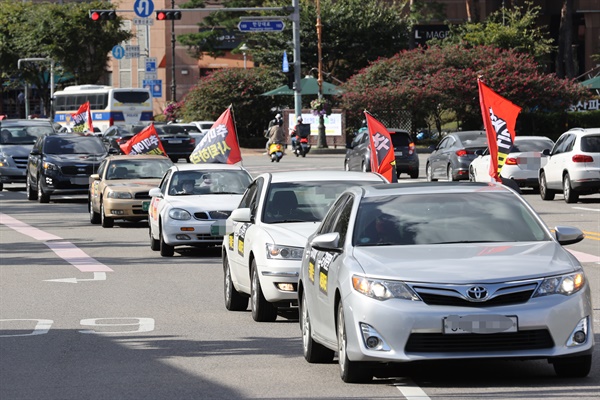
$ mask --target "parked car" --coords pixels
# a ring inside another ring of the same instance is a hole
[[[36,140],[45,135],[50,135],[55,133],[54,127],[50,121],[46,120],[12,119],[0,120],[0,191],[3,190],[4,184],[21,183],[26,183],[27,160],[30,152]]]
[[[529,187],[535,190],[539,189],[538,175],[539,169],[545,165],[547,160],[547,156],[542,154],[543,150],[552,148],[554,143],[550,138],[542,136],[516,136],[514,142],[513,146],[509,153],[501,170],[500,177],[512,180],[520,187]],[[477,150],[476,153],[477,157],[472,161],[469,167],[469,180],[472,182],[488,182],[493,181],[489,172],[490,162],[489,147],[483,151]]]
[[[307,238],[317,227],[331,203],[348,187],[356,185],[366,185],[387,182],[381,175],[373,173],[335,171],[321,171],[317,174],[307,171],[265,173],[258,176],[246,191],[237,209],[233,211],[227,222],[227,231],[223,242],[224,294],[226,308],[231,311],[245,311],[250,296],[253,320],[260,322],[275,321],[279,312],[290,314],[297,313],[297,282],[303,248]]]
[[[162,125],[161,127],[165,133],[186,133],[195,140],[196,146],[204,136],[206,132],[202,132],[200,128],[196,125],[191,123],[186,124],[184,123],[171,123],[173,124]]]
[[[394,147],[397,175],[399,177],[401,173],[405,173],[414,179],[418,178],[419,172],[419,159],[416,151],[414,142],[409,132],[399,129],[388,129]],[[371,171],[370,160],[370,142],[368,129],[364,128],[359,131],[348,145],[344,162],[344,169],[348,171]]]
[[[212,127],[215,123],[217,121],[193,121],[188,123],[196,126],[202,134],[206,134]]]
[[[151,189],[149,193],[152,198],[149,211],[149,224],[150,246],[153,251],[160,251],[161,256],[172,257],[176,246],[187,246],[204,247],[222,244],[226,220],[239,203],[246,188],[252,180],[251,176],[241,165],[219,164],[174,164],[165,174],[159,187]]]
[[[150,189],[158,186],[166,170],[173,165],[172,161],[167,157],[156,155],[115,155],[105,158],[99,166],[97,174],[92,174],[89,186],[88,203],[88,209],[91,224],[100,224],[105,228],[113,227],[115,220],[120,219],[131,221],[139,221],[148,218],[148,211],[151,198],[149,194]]]
[[[513,360],[546,359],[552,364],[557,375],[564,377],[584,377],[590,372],[594,345],[593,316],[590,287],[580,262],[562,246],[580,242],[585,236],[579,228],[558,226],[551,232],[542,220],[522,197],[499,183],[445,183],[382,184],[349,189],[337,199],[314,234],[310,236],[302,255],[298,292],[304,358],[309,362],[331,362],[337,351],[341,379],[346,382],[363,382],[371,380],[376,370],[389,364],[428,360],[478,359],[491,358]]]
[[[90,176],[96,173],[101,162],[108,154],[107,149],[99,138],[94,136],[84,136],[69,134],[58,134],[39,137],[29,155],[27,167],[26,187],[28,200],[37,200],[41,203],[48,203],[53,194],[87,194]]]
[[[576,203],[581,195],[600,193],[600,128],[592,128],[588,129],[574,128],[562,134],[550,151],[543,152],[549,157],[545,166],[539,170],[539,177],[540,195],[543,200],[553,200],[556,193],[563,192],[565,203]]]
[[[475,152],[478,150],[484,151],[487,146],[487,139],[485,131],[461,131],[447,134],[435,147],[432,147],[432,152],[428,157],[426,163],[426,175],[428,181],[436,181],[439,179],[444,179],[450,181],[465,180],[469,180],[469,166],[476,156]]]

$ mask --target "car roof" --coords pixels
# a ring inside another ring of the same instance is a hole
[[[234,164],[212,163],[187,164],[180,163],[182,164],[177,163],[169,168],[176,171],[183,171],[206,170],[246,170],[240,165]]]
[[[371,172],[346,171],[340,170],[321,170],[317,173],[313,170],[295,170],[297,171],[274,172],[266,173],[259,175],[268,178],[272,183],[287,182],[321,181],[327,181],[331,180],[338,181],[363,181],[386,182],[384,178],[381,175]]]
[[[0,126],[15,126],[13,125],[22,126],[38,126],[40,125],[53,127],[53,123],[48,120],[38,119],[39,120],[31,119],[7,119],[3,120],[0,120]]]
[[[365,186],[355,190],[362,190],[365,197],[391,196],[411,194],[433,194],[440,195],[456,193],[494,192],[512,192],[501,183],[493,182],[488,183],[472,182],[415,182],[413,183],[399,183]]]
[[[162,159],[171,160],[163,155],[149,154],[126,155],[121,154],[119,155],[112,155],[106,158],[106,160],[113,161],[111,160],[133,159],[131,158],[140,159]]]
[[[572,133],[580,135],[593,134],[600,134],[600,128],[572,128],[568,131],[564,133]]]
[[[547,140],[551,141],[553,140],[548,137],[544,136],[515,136],[515,142],[517,141],[536,140]]]

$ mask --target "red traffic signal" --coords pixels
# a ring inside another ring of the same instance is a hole
[[[156,19],[160,21],[169,20],[180,20],[182,16],[181,12],[179,11],[173,11],[160,10],[156,11]]]
[[[89,16],[93,21],[106,20],[115,20],[117,16],[116,11],[112,10],[90,10],[89,12]]]

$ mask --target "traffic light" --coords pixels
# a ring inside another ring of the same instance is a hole
[[[156,19],[160,21],[169,20],[180,20],[182,16],[182,15],[180,11],[175,11],[160,10],[156,11]]]
[[[287,85],[289,89],[294,89],[295,79],[294,69],[293,66],[290,65],[289,71],[287,72],[286,73],[287,81]]]
[[[89,12],[89,16],[93,21],[106,20],[115,20],[117,16],[116,11],[114,10],[90,10]]]

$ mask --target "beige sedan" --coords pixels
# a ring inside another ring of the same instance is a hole
[[[164,156],[152,155],[114,155],[103,160],[96,174],[91,175],[90,180],[88,206],[91,224],[100,224],[105,228],[113,227],[116,219],[131,221],[138,221],[148,218],[148,209],[151,199],[148,193],[151,188],[158,186],[166,170],[173,165],[172,161]]]

